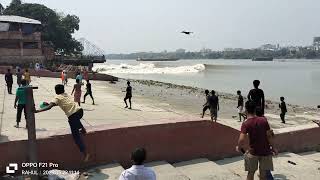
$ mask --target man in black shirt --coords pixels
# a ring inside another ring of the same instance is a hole
[[[8,69],[6,74],[5,75],[5,79],[7,87],[8,93],[8,94],[12,94],[12,88],[13,80],[13,76],[10,69]]]
[[[211,118],[212,122],[214,119],[216,123],[218,115],[219,107],[219,101],[218,96],[215,95],[215,91],[213,89],[211,92],[211,96],[208,98],[209,102],[210,110]]]
[[[129,109],[131,109],[131,105],[132,91],[132,86],[131,88],[130,83],[128,80],[127,82],[126,95],[124,99],[125,104],[126,104],[125,108],[128,108],[127,101],[126,101],[128,98],[130,106]]]
[[[280,102],[279,107],[281,110],[280,119],[281,117],[282,123],[286,124],[285,123],[285,115],[287,112],[286,104],[284,100],[284,97],[280,97],[281,104]]]
[[[85,103],[86,96],[90,95],[91,98],[93,102],[92,104],[94,105],[95,103],[94,104],[94,99],[92,93],[91,82],[90,84],[89,80],[87,80],[86,88],[86,92],[84,96],[84,100],[83,103]]]
[[[206,98],[205,96],[206,100],[205,98],[205,104],[203,106],[203,110],[201,118],[202,117],[203,118],[206,111],[206,110],[210,108],[209,104],[209,100],[208,102],[210,96],[209,93],[210,93],[209,90],[205,90],[205,94]]]
[[[243,112],[244,108],[244,100],[242,94],[241,96],[241,91],[239,90],[237,91],[238,99],[238,103],[237,107],[239,115],[239,122],[243,121],[242,120],[241,118],[242,116],[245,121],[246,118],[244,114],[244,110]]]
[[[255,80],[253,81],[254,89],[251,89],[248,95],[248,99],[249,101],[253,101],[255,103],[256,107],[257,114],[261,114],[263,117],[264,113],[265,103],[265,99],[263,90],[258,88],[260,84],[260,82],[259,80]]]

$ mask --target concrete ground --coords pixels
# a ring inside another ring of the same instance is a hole
[[[200,119],[200,114],[203,97],[187,95],[186,96],[170,95],[171,94],[183,93],[175,89],[163,90],[163,87],[153,86],[147,86],[133,81],[132,84],[134,92],[133,103],[133,109],[131,110],[124,108],[123,98],[125,94],[126,80],[121,80],[115,84],[110,84],[109,82],[97,81],[91,81],[96,105],[92,105],[91,99],[88,95],[86,104],[82,104],[85,113],[83,123],[90,131],[90,126],[109,124],[115,126],[119,123],[128,123],[136,125],[142,124],[147,121],[157,123],[162,119],[168,121],[173,121],[177,118],[200,120],[209,120],[209,114],[206,115],[204,119]],[[27,139],[27,131],[25,128],[25,121],[23,116],[22,118],[19,130],[13,126],[16,124],[16,110],[13,106],[15,95],[9,95],[7,92],[4,79],[4,75],[0,75],[0,143],[15,140]],[[51,110],[36,115],[36,121],[37,137],[46,137],[52,135],[66,132],[70,132],[67,118],[63,112],[58,106]],[[36,106],[38,109],[41,102],[49,102],[55,95],[54,86],[62,81],[58,78],[42,78],[32,77],[32,85],[40,88],[34,91],[34,97]],[[270,114],[266,114],[270,123],[272,128],[276,129],[282,129],[293,128],[301,125],[312,126],[316,125],[310,121],[320,118],[319,112],[317,115],[310,116],[310,119],[304,119],[306,115],[302,116],[297,120],[289,119],[287,124],[283,125],[278,119],[272,119]],[[218,122],[237,129],[240,129],[242,122],[239,122],[230,115],[224,115],[222,111],[221,118],[218,118]],[[75,80],[69,78],[69,84],[66,88],[66,92],[70,94]],[[225,104],[222,109],[227,109],[231,105]],[[13,91],[14,94],[17,85],[14,82]],[[85,92],[85,85],[82,89],[83,96]],[[163,91],[171,91],[166,93]],[[163,93],[158,93],[159,90]]]
[[[165,104],[155,104],[151,101],[147,101],[143,97],[135,96],[133,99],[133,110],[125,109],[123,100],[124,92],[120,89],[111,88],[112,86],[109,82],[95,81],[91,81],[96,105],[92,105],[91,99],[88,95],[86,104],[81,104],[84,110],[85,115],[84,116],[85,121],[81,122],[87,127],[105,124],[111,124],[138,121],[156,121],[160,119],[171,119],[185,117],[183,113],[173,110]],[[0,142],[3,142],[15,140],[27,139],[27,131],[25,128],[25,121],[23,116],[20,124],[21,128],[15,128],[16,120],[16,110],[14,107],[15,92],[17,85],[14,84],[13,89],[13,95],[9,95],[5,86],[4,75],[0,75]],[[62,131],[69,131],[69,126],[67,118],[63,112],[58,106],[49,111],[36,114],[36,123],[37,137],[49,136],[51,133]],[[42,78],[32,77],[32,85],[40,88],[34,91],[34,97],[36,106],[38,109],[41,102],[49,102],[55,96],[54,87],[56,84],[61,83],[60,79],[50,78]],[[66,92],[70,94],[74,83],[74,79],[69,79],[69,84],[66,88]],[[83,96],[85,92],[85,86],[82,89]],[[16,81],[14,76],[14,82]]]

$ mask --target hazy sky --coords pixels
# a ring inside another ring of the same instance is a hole
[[[80,26],[80,30],[75,35],[76,38],[84,37],[97,45],[106,51],[106,53],[123,53],[141,51],[151,51],[174,50],[180,48],[184,48],[188,50],[198,50],[204,47],[219,50],[229,47],[234,47],[250,48],[259,46],[265,43],[278,43],[281,45],[310,45],[314,36],[320,36],[320,0],[25,0],[22,2],[31,2],[42,3],[58,11],[79,16],[81,21]],[[195,31],[194,35],[188,36],[178,33],[183,30]],[[8,5],[11,0],[1,0],[4,6]]]

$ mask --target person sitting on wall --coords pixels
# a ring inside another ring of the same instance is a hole
[[[146,160],[146,150],[143,148],[138,148],[134,150],[131,155],[131,159],[133,162],[133,164],[131,168],[124,170],[121,174],[119,178],[119,180],[156,180],[156,176],[155,172],[151,169],[146,167],[143,165],[145,160]]]

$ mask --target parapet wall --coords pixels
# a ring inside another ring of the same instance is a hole
[[[44,70],[36,71],[32,69],[30,70],[29,70],[31,75],[34,76],[46,77],[57,78],[61,78],[61,72],[53,72],[48,70]],[[118,78],[110,75],[97,73],[89,73],[89,79],[91,80],[108,81],[118,81]],[[7,71],[7,69],[12,69],[12,67],[10,66],[0,66],[0,74],[5,74]],[[75,78],[76,75],[75,72],[69,72],[68,75],[69,78]],[[15,72],[15,70],[13,70],[13,75]]]
[[[71,135],[65,132],[63,134],[45,138],[38,138],[37,142],[38,156],[38,162],[59,163],[59,169],[69,169],[73,170],[90,166],[118,162],[126,167],[130,165],[130,155],[132,150],[137,147],[146,147],[148,154],[148,161],[156,161],[163,160],[171,163],[188,160],[196,158],[207,158],[213,160],[221,159],[226,157],[239,156],[235,149],[239,135],[239,131],[230,127],[209,121],[188,121],[169,122],[157,124],[146,124],[138,123],[130,125],[126,124],[114,125],[115,124],[96,127],[92,127],[84,138],[88,151],[91,155],[91,161],[85,165],[81,161],[81,155],[73,141]],[[285,151],[298,152],[315,147],[320,144],[320,127],[310,127],[312,128],[276,134],[276,144],[280,151]],[[27,153],[27,140],[2,143],[0,145],[0,174],[4,172],[6,166],[10,163],[17,163],[28,162]]]

